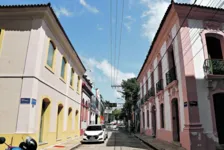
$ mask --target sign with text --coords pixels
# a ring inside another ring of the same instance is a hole
[[[21,98],[20,100],[20,104],[30,104],[30,98]]]

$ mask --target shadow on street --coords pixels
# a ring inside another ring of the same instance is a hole
[[[106,142],[107,142],[106,145],[108,147],[114,147],[112,146],[119,147],[128,147],[135,148],[146,149],[148,148],[144,145],[137,139],[132,135],[126,131],[125,132],[125,128],[120,128],[116,131],[112,131],[112,134],[111,135]]]

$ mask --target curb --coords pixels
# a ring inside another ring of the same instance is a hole
[[[134,137],[135,137],[148,146],[154,150],[159,150],[159,149],[150,144],[137,136],[134,134],[133,133]]]
[[[70,150],[74,150],[80,146],[81,146],[81,142],[75,145],[71,148],[70,149]]]

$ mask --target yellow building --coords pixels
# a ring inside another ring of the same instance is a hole
[[[0,136],[6,137],[6,142],[16,146],[28,135],[36,139],[38,143],[38,148],[43,148],[79,136],[80,132],[80,113],[81,91],[82,77],[86,70],[56,16],[49,3],[45,5],[28,5],[6,6],[0,6],[0,91],[1,102],[0,109]],[[6,148],[1,144],[0,149]]]

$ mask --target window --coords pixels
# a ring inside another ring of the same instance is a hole
[[[160,116],[161,120],[161,128],[164,128],[164,105],[162,103],[160,106],[160,114],[161,118]]]
[[[147,110],[147,126],[149,129],[149,110]]]
[[[94,125],[96,126],[88,126],[86,130],[87,131],[101,131],[103,129],[101,125],[97,126],[99,125]]]
[[[77,92],[80,92],[80,76],[78,76],[77,87]]]
[[[3,29],[0,29],[0,52],[1,54],[2,44],[3,39],[4,31]]]
[[[66,63],[67,63],[65,58],[63,56],[62,60],[61,71],[61,76],[65,81],[66,77]]]
[[[56,49],[52,41],[50,41],[48,49],[47,61],[47,65],[50,69],[54,69],[54,60]]]
[[[73,88],[74,84],[74,70],[75,69],[71,68],[71,72],[70,81],[70,86],[72,86]]]

